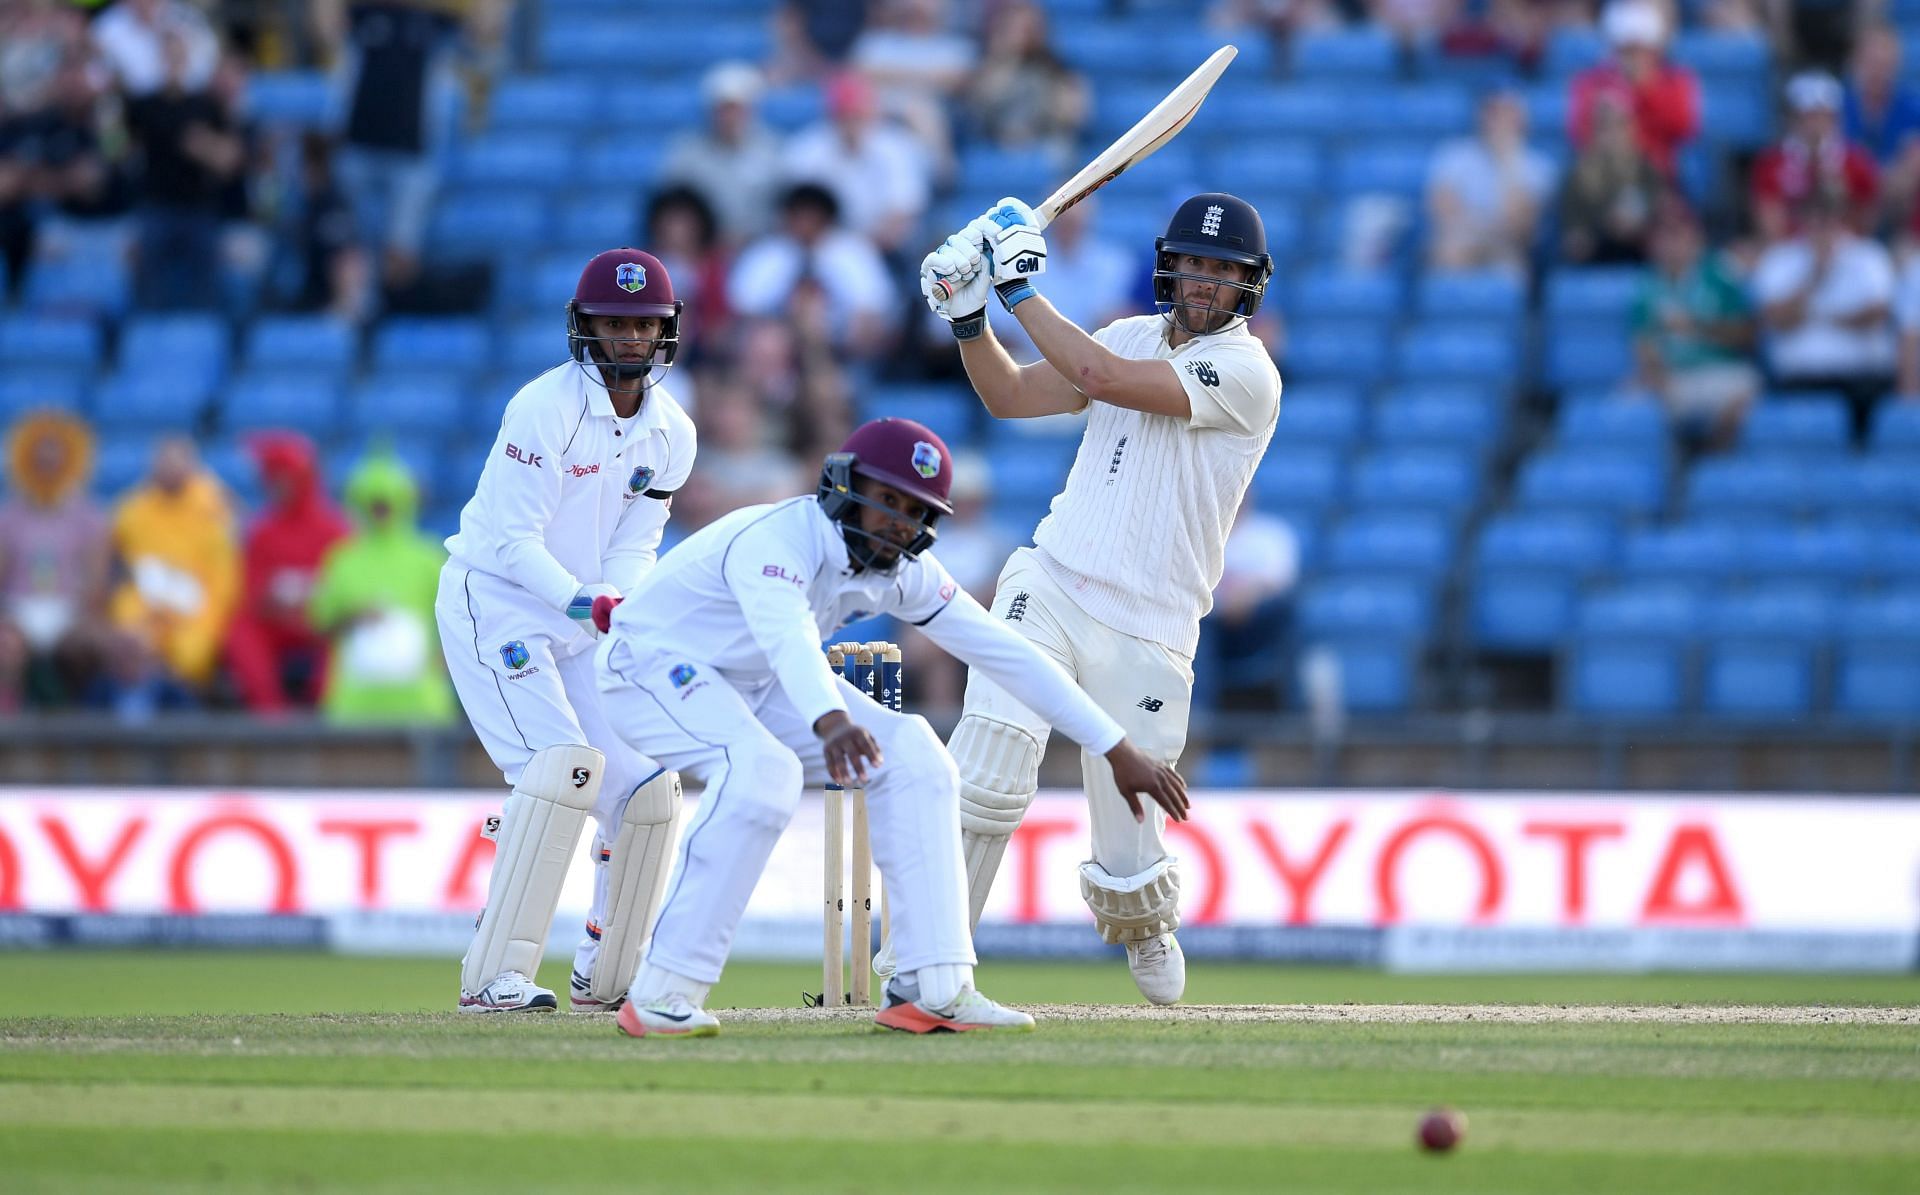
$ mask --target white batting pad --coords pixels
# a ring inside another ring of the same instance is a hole
[[[502,813],[486,906],[462,966],[462,992],[476,993],[495,977],[509,970],[536,978],[564,879],[587,817],[599,794],[605,762],[602,753],[590,747],[569,745],[543,748],[528,762]]]
[[[600,946],[589,977],[589,996],[607,1005],[623,996],[634,979],[641,951],[650,932],[665,885],[668,858],[675,836],[683,798],[679,773],[663,770],[636,789],[623,810],[621,825],[609,849],[605,872],[607,887],[603,918],[600,922]]]
[[[1178,901],[1180,885],[1176,858],[1168,855],[1137,875],[1115,878],[1096,862],[1088,861],[1080,865],[1081,893],[1096,917],[1103,940],[1111,944],[1140,941],[1179,929]]]

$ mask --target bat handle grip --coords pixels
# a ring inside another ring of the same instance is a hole
[[[954,293],[952,285],[945,280],[936,278],[933,283],[933,288],[942,302],[950,301]]]

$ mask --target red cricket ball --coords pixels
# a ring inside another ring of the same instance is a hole
[[[1422,1119],[1418,1127],[1417,1139],[1422,1148],[1431,1152],[1449,1152],[1464,1139],[1467,1127],[1466,1115],[1454,1109],[1441,1107],[1429,1111]]]

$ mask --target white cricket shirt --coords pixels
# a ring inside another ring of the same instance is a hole
[[[742,692],[753,693],[776,681],[809,725],[828,712],[846,709],[821,646],[837,630],[859,619],[886,613],[911,623],[955,658],[988,676],[1088,750],[1103,754],[1123,738],[1123,729],[1088,698],[1056,664],[963,592],[929,551],[901,562],[888,574],[854,570],[840,527],[828,518],[813,495],[738,509],[693,534],[670,552],[613,613],[610,637],[622,637],[643,657],[651,652],[684,653],[689,661],[704,662]]]
[[[634,418],[618,419],[604,384],[571,361],[545,372],[522,388],[509,404],[474,495],[462,510],[459,531],[445,542],[454,563],[501,578],[527,591],[545,606],[563,611],[582,585],[601,582],[629,594],[653,565],[669,513],[672,493],[686,482],[694,462],[696,439],[693,422],[660,384],[649,390]]]
[[[1200,619],[1211,609],[1213,589],[1222,576],[1225,542],[1249,483],[1273,435],[1279,410],[1281,379],[1263,343],[1241,325],[1168,348],[1168,318],[1152,315],[1119,319],[1094,334],[1097,341],[1123,358],[1170,360],[1190,399],[1190,419],[1146,413],[1092,401],[1087,426],[1066,483],[1033,535],[1044,568],[1090,616],[1122,633],[1153,641],[1191,658],[1198,644]]]

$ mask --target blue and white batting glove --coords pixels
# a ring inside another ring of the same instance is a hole
[[[977,244],[969,241],[961,234],[956,234],[923,259],[920,277],[921,291],[931,310],[952,326],[956,339],[976,338],[984,329],[984,314],[990,287],[989,268]]]
[[[605,597],[618,600],[621,596],[616,587],[603,583],[593,583],[582,586],[568,603],[566,612],[569,618],[581,623],[588,632],[597,638],[600,633],[594,622],[593,609],[596,598]]]
[[[1023,201],[1007,196],[985,214],[994,226],[991,244],[992,280],[1003,303],[1010,311],[1020,302],[1034,294],[1030,280],[1046,270],[1047,247],[1036,213]]]

